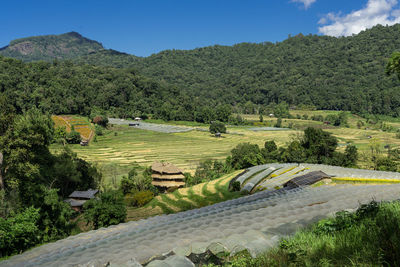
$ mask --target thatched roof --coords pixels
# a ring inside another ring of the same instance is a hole
[[[154,162],[152,165],[152,171],[155,172],[162,174],[183,174],[183,171],[174,165],[170,163],[162,162]]]
[[[70,198],[87,199],[91,199],[95,197],[95,195],[100,191],[96,189],[90,189],[86,191],[75,191],[69,195]]]
[[[153,185],[159,187],[164,187],[168,188],[173,187],[181,187],[185,185],[185,182],[181,181],[154,181],[153,179],[152,184]]]
[[[314,171],[308,173],[304,175],[298,176],[292,179],[286,183],[285,182],[284,187],[294,188],[299,187],[310,185],[311,185],[323,179],[327,178],[331,178],[331,176],[321,171]]]
[[[185,179],[185,176],[182,174],[178,174],[164,175],[157,173],[155,173],[150,176],[154,179],[165,180],[173,180],[178,179],[176,180],[181,180]]]

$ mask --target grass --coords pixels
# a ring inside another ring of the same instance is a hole
[[[187,188],[180,188],[172,193],[162,194],[156,197],[149,203],[145,206],[141,208],[128,208],[128,213],[127,220],[137,220],[156,215],[169,214],[206,206],[242,196],[244,195],[239,192],[230,192],[228,188],[231,179],[242,171],[236,171],[220,178],[209,182],[203,183]]]
[[[216,159],[223,160],[229,155],[231,150],[238,144],[244,142],[250,142],[263,146],[266,140],[275,140],[278,144],[283,145],[291,139],[289,133],[284,136],[280,133],[276,132],[255,132],[240,128],[231,128],[230,130],[241,133],[240,135],[236,134],[226,134],[221,138],[216,138],[207,132],[194,131],[183,133],[161,133],[143,130],[125,126],[116,126],[107,131],[106,129],[104,136],[97,136],[97,142],[92,141],[89,146],[83,147],[79,145],[69,145],[78,156],[84,159],[97,164],[104,174],[107,183],[114,179],[118,183],[120,178],[128,172],[131,164],[135,162],[143,166],[149,166],[155,161],[165,161],[170,162],[183,169],[184,171],[193,173],[200,161],[208,159]],[[51,150],[58,150],[62,148],[60,145],[52,145]]]
[[[336,217],[322,220],[307,229],[299,231],[292,237],[281,241],[280,245],[254,259],[247,253],[243,253],[233,257],[227,257],[223,266],[234,266],[238,267],[251,266],[257,267],[264,266],[400,266],[400,205],[399,201],[379,203],[373,202],[367,205],[361,205],[355,213],[341,212],[337,213]],[[209,263],[208,267],[215,266],[215,265]]]

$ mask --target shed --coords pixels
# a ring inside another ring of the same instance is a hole
[[[140,121],[143,120],[139,117],[135,117],[134,120],[136,121]]]
[[[220,132],[216,132],[215,135],[215,137],[221,137],[221,133]]]
[[[88,200],[79,200],[71,199],[67,199],[63,201],[67,203],[68,203],[71,207],[73,210],[78,211],[82,210],[84,203]]]
[[[170,163],[162,162],[154,162],[152,165],[152,184],[162,191],[166,191],[168,188],[175,187],[183,187],[185,184],[185,177],[182,170]]]
[[[89,142],[88,140],[82,140],[80,143],[81,146],[88,146]]]
[[[88,200],[95,198],[96,194],[100,191],[96,189],[90,189],[86,191],[74,191],[74,192],[70,194],[68,199],[64,200],[66,203],[70,204],[71,208],[75,210],[76,211],[80,211],[82,208],[84,203]]]
[[[327,178],[333,177],[321,171],[314,171],[308,173],[304,175],[298,176],[292,179],[284,184],[283,187],[289,189],[311,185],[317,182]]]

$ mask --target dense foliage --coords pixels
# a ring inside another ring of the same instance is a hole
[[[337,139],[329,133],[319,129],[310,127],[304,130],[304,134],[295,138],[289,143],[287,147],[277,147],[274,141],[266,141],[264,146],[261,150],[257,144],[244,143],[238,144],[231,152],[231,156],[226,160],[234,169],[242,169],[261,164],[274,162],[289,163],[300,163],[304,162],[318,164],[325,164],[338,166],[351,167],[355,167],[358,157],[357,148],[353,145],[347,145],[344,153],[336,151],[338,144]]]
[[[222,134],[220,133],[226,133],[226,127],[224,123],[219,121],[213,121],[210,125],[209,129],[210,133],[214,134],[218,133]]]
[[[102,177],[95,167],[83,160],[67,149],[58,154],[52,154],[49,150],[50,143],[54,141],[54,126],[50,116],[43,114],[36,109],[32,109],[20,115],[15,114],[12,106],[0,94],[0,118],[9,118],[1,128],[0,143],[0,151],[3,156],[3,161],[0,167],[0,232],[2,256],[22,251],[34,245],[63,238],[70,234],[73,226],[71,222],[73,212],[70,206],[61,200],[77,189],[86,190],[90,188],[96,188]]]
[[[284,106],[313,106],[319,109],[348,110],[358,113],[370,113],[396,116],[400,115],[400,92],[398,82],[395,77],[385,75],[385,67],[391,54],[400,48],[400,24],[392,26],[377,26],[353,36],[340,38],[312,35],[305,36],[300,34],[278,43],[243,43],[232,46],[214,46],[185,51],[177,50],[167,50],[144,58],[140,58],[110,50],[95,50],[80,57],[76,54],[70,57],[79,65],[74,65],[69,62],[37,63],[27,64],[0,57],[0,92],[5,92],[18,110],[36,106],[45,111],[58,114],[65,113],[88,115],[91,109],[96,107],[109,111],[115,116],[126,117],[152,113],[158,118],[169,120],[194,120],[207,123],[216,119],[227,122],[229,117],[218,114],[217,106],[229,105],[237,112],[249,113],[262,112],[275,112],[277,117],[286,116]],[[396,61],[391,60],[386,72],[391,74],[396,68]],[[47,55],[40,59],[48,60],[56,56]],[[154,79],[150,80],[138,75],[138,73]],[[286,103],[276,109],[274,105],[282,103]]]
[[[101,194],[100,198],[87,201],[84,205],[84,217],[88,223],[93,224],[94,228],[97,229],[101,227],[106,227],[112,225],[118,224],[125,221],[127,214],[126,206],[125,205],[123,195],[120,191],[109,191]]]
[[[205,100],[212,106],[222,102],[235,106],[239,111],[253,113],[255,106],[285,101],[291,106],[303,104],[315,106],[319,109],[348,110],[359,113],[372,113],[400,116],[400,96],[398,83],[395,78],[385,76],[385,67],[391,54],[400,48],[400,24],[392,26],[377,26],[353,36],[340,38],[312,35],[305,36],[300,34],[278,43],[243,43],[232,46],[212,46],[187,51],[179,50],[168,50],[140,59],[132,58],[128,64],[103,53],[87,55],[84,61],[94,64],[111,64],[115,66],[133,66],[142,74],[164,81],[187,93],[191,98]]]

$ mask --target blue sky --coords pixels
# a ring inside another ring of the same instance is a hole
[[[116,0],[112,1],[72,0],[20,0],[16,1],[4,1],[0,18],[0,47],[7,45],[10,40],[23,37],[48,34],[59,34],[71,31],[76,31],[89,38],[101,42],[105,47],[140,56],[146,56],[167,49],[189,49],[217,44],[224,45],[246,42],[282,41],[290,35],[303,34],[324,34],[333,36],[350,35],[380,23],[386,25],[400,22],[400,5],[397,0],[229,0]]]

